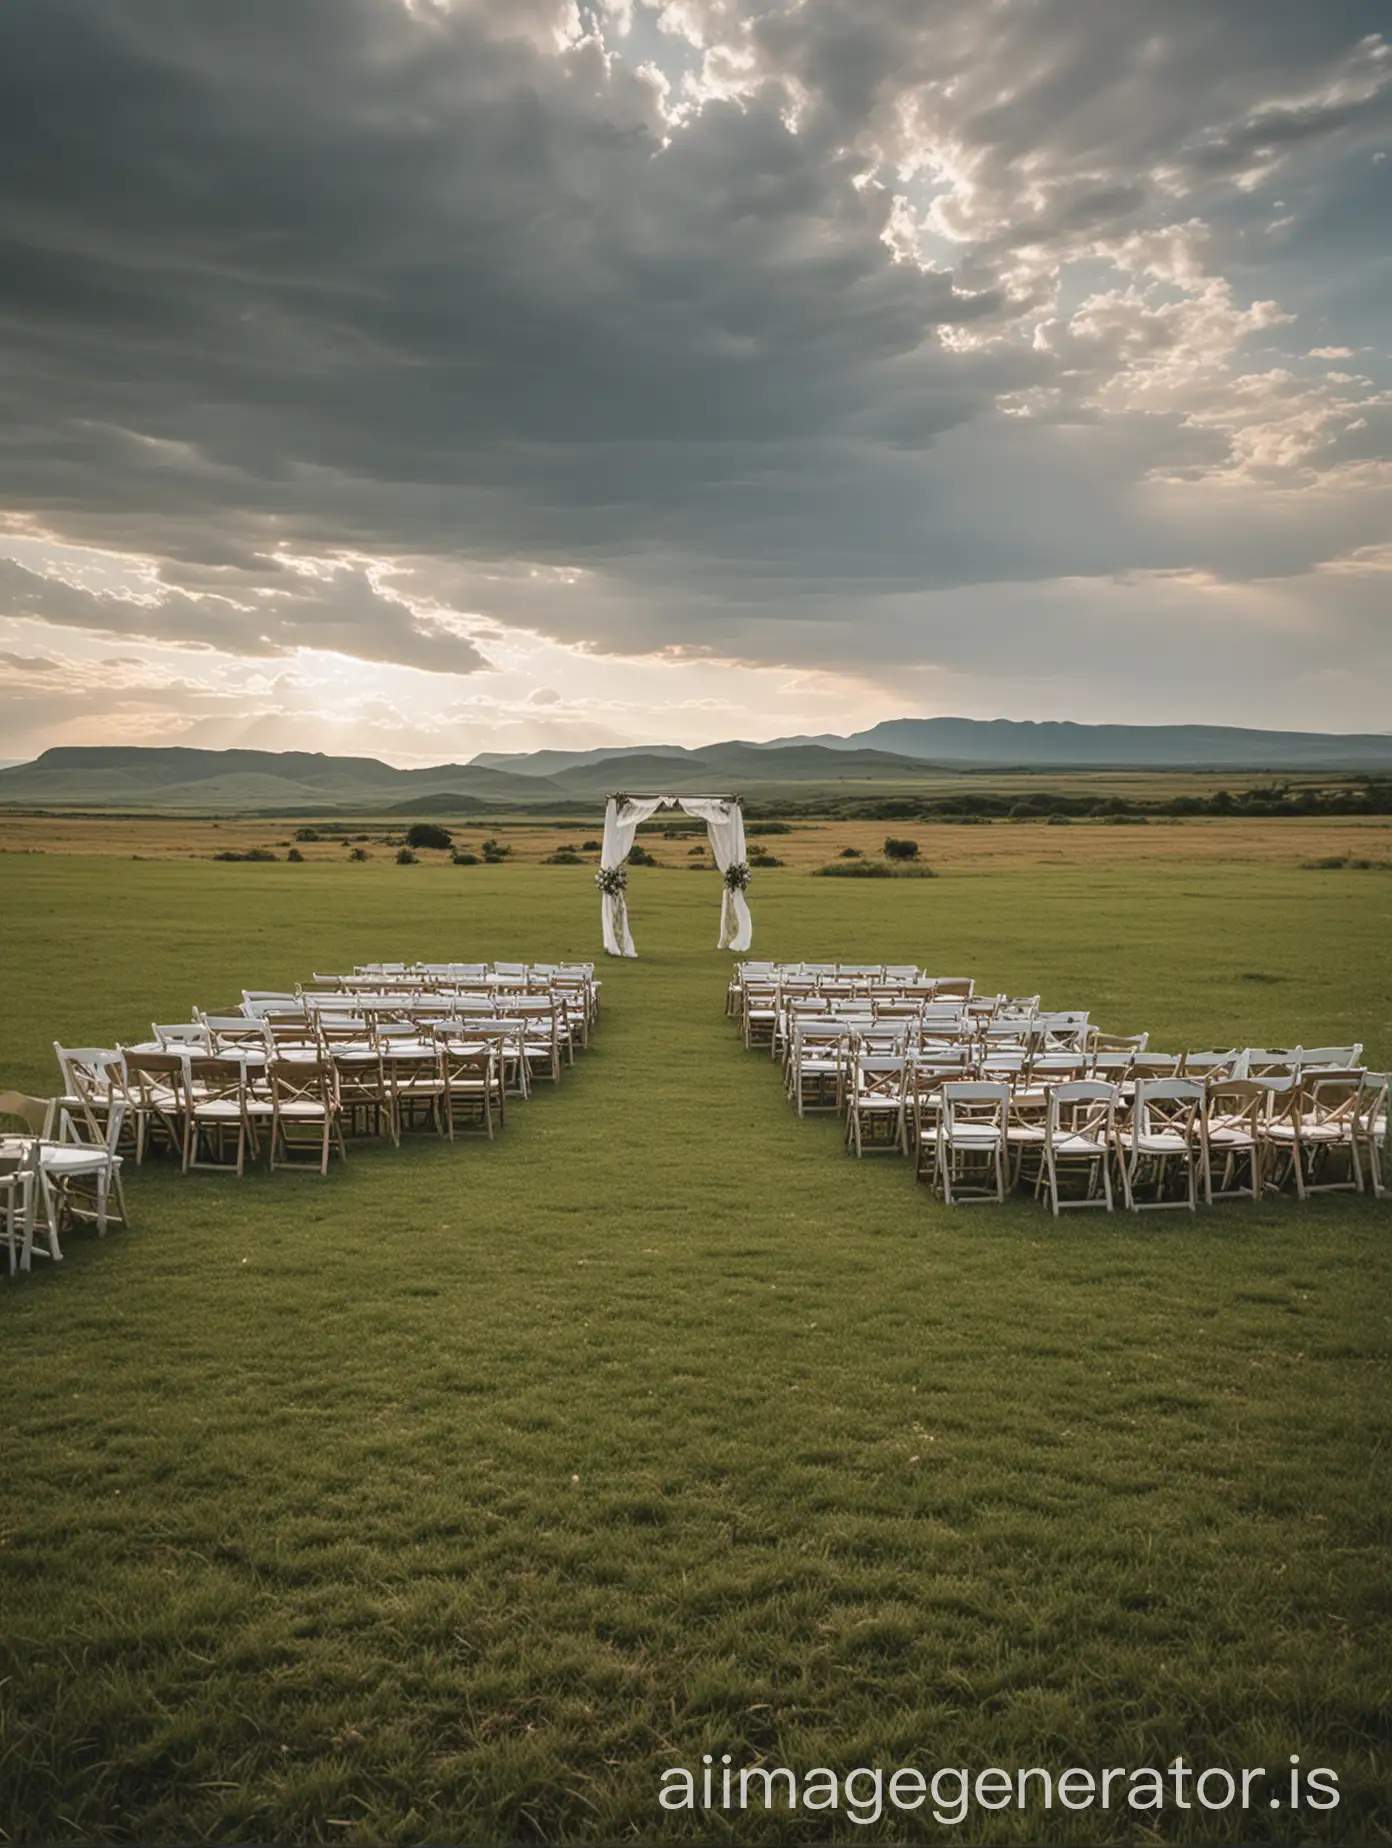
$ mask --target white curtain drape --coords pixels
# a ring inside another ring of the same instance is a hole
[[[706,822],[713,857],[723,876],[728,867],[746,862],[746,845],[741,804],[716,798],[660,796],[609,798],[606,809],[600,868],[607,871],[622,867],[632,848],[638,826],[663,807],[680,807],[687,815]],[[727,887],[723,891],[719,947],[739,951],[748,950],[752,941],[752,918],[744,892]],[[603,944],[609,955],[636,957],[623,893],[601,893]]]

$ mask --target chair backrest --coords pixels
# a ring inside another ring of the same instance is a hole
[[[1157,1081],[1179,1077],[1182,1062],[1180,1055],[1156,1054],[1148,1051],[1144,1054],[1134,1056],[1132,1062],[1132,1074],[1137,1081]]]
[[[192,1022],[163,1024],[152,1022],[152,1035],[162,1049],[176,1049],[185,1046],[210,1050],[210,1037],[206,1021],[200,1018]]]
[[[228,1055],[203,1055],[186,1051],[181,1059],[183,1085],[189,1106],[195,1108],[201,1105],[234,1103],[244,1109],[246,1097],[246,1066],[244,1060]]]
[[[904,1057],[862,1052],[857,1055],[855,1063],[855,1089],[859,1095],[902,1097],[905,1087],[908,1063]]]
[[[1205,1087],[1196,1081],[1163,1077],[1138,1079],[1135,1088],[1132,1123],[1141,1134],[1152,1134],[1172,1129],[1187,1137],[1192,1131],[1199,1111],[1205,1099]]]
[[[812,1022],[797,1021],[794,1032],[794,1049],[797,1054],[807,1051],[815,1055],[826,1047],[845,1047],[850,1043],[851,1033],[847,1026],[839,1021],[829,1023],[825,1018]]]
[[[1114,1123],[1119,1094],[1117,1086],[1089,1079],[1070,1081],[1051,1086],[1047,1093],[1046,1133],[1050,1139],[1071,1135],[1082,1136],[1094,1141],[1109,1140]]]
[[[1081,1051],[1061,1051],[1057,1052],[1037,1052],[1030,1058],[1030,1071],[1031,1081],[1041,1078],[1050,1082],[1064,1083],[1070,1080],[1082,1081],[1090,1063],[1088,1055]]]
[[[57,1099],[42,1099],[12,1090],[0,1092],[0,1117],[11,1117],[23,1122],[33,1136],[49,1139],[52,1137],[57,1107]]]
[[[54,1050],[58,1060],[66,1094],[81,1101],[85,1107],[106,1108],[108,1101],[123,1086],[123,1060],[118,1048],[66,1048],[54,1041]]]
[[[1024,1047],[987,1047],[977,1061],[977,1067],[983,1079],[994,1080],[1023,1073],[1029,1061],[1029,1053]]]
[[[1363,1049],[1361,1042],[1350,1046],[1335,1046],[1315,1048],[1296,1048],[1295,1056],[1302,1074],[1309,1068],[1339,1070],[1349,1070],[1358,1068]]]
[[[1121,1035],[1095,1032],[1091,1043],[1094,1053],[1125,1054],[1137,1054],[1144,1053],[1149,1044],[1149,1033],[1145,1032],[1135,1035]]]
[[[979,1128],[988,1127],[1004,1132],[1012,1092],[1009,1083],[986,1080],[948,1080],[941,1087],[942,1111],[940,1132],[949,1142],[958,1128],[968,1125]]]
[[[968,1021],[963,1007],[953,1002],[941,1002],[936,999],[924,1002],[921,1008],[921,1017],[925,1030],[947,1029],[961,1030]]]
[[[337,1101],[336,1073],[331,1062],[321,1059],[275,1060],[267,1067],[272,1101],[277,1108],[306,1103],[325,1109],[331,1108]]]
[[[157,1052],[123,1051],[127,1098],[146,1109],[161,1090],[180,1092],[182,1088],[184,1056],[183,1051],[173,1048]]]
[[[1315,1126],[1357,1122],[1366,1073],[1360,1068],[1340,1071],[1321,1070],[1301,1077],[1297,1087],[1298,1105],[1308,1124]]]
[[[1242,1054],[1237,1048],[1222,1052],[1210,1050],[1197,1052],[1189,1051],[1182,1055],[1181,1069],[1184,1076],[1202,1079],[1211,1085],[1221,1078],[1235,1076]]]
[[[1293,1076],[1298,1069],[1299,1059],[1295,1049],[1249,1048],[1243,1049],[1234,1076],[1255,1078],[1270,1077],[1284,1078]]]
[[[910,1023],[883,1022],[878,1020],[872,1025],[859,1027],[854,1036],[857,1047],[872,1055],[897,1053],[901,1056],[910,1037]]]
[[[296,994],[279,991],[253,991],[243,989],[242,994],[243,1012],[248,1015],[261,1015],[265,1013],[299,1009],[303,1008],[303,999]]]
[[[1244,1129],[1254,1140],[1261,1123],[1270,1115],[1275,1094],[1268,1084],[1236,1077],[1223,1073],[1207,1081],[1204,1114],[1206,1128],[1220,1123],[1227,1129]]]
[[[1031,1025],[1031,1033],[1035,1046],[1041,1050],[1066,1050],[1085,1047],[1091,1034],[1088,1012],[1081,1010],[1036,1012]]]

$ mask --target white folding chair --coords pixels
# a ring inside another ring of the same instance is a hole
[[[982,1080],[943,1083],[941,1112],[937,1129],[936,1183],[940,1184],[946,1205],[989,1199],[1002,1203],[1005,1197],[1006,1135],[1011,1086]]]
[[[1130,1114],[1117,1130],[1125,1203],[1132,1212],[1176,1206],[1196,1210],[1196,1185],[1200,1144],[1198,1117],[1204,1101],[1204,1086],[1193,1081],[1168,1078],[1142,1078],[1137,1081]],[[1164,1196],[1171,1169],[1178,1162],[1184,1182],[1184,1197],[1167,1200]],[[1154,1199],[1142,1201],[1137,1193],[1147,1169],[1154,1181]]]
[[[1217,1199],[1238,1198],[1261,1199],[1264,1183],[1264,1158],[1268,1144],[1267,1131],[1273,1094],[1269,1084],[1224,1075],[1208,1079],[1200,1120],[1201,1162],[1205,1203],[1211,1205]],[[1247,1185],[1240,1184],[1245,1163]]]
[[[1314,1192],[1364,1191],[1358,1130],[1360,1105],[1366,1075],[1360,1070],[1339,1072],[1319,1071],[1297,1081],[1288,1094],[1283,1109],[1273,1111],[1265,1131],[1272,1150],[1288,1158],[1290,1175],[1301,1199]],[[1345,1150],[1348,1154],[1348,1179],[1323,1179],[1333,1157]]]
[[[1367,1166],[1374,1196],[1379,1198],[1384,1192],[1384,1163],[1387,1155],[1389,1138],[1389,1078],[1387,1074],[1366,1072],[1355,1124],[1355,1141]]]
[[[1066,1208],[1098,1206],[1110,1212],[1114,1207],[1110,1170],[1115,1142],[1117,1087],[1090,1079],[1055,1084],[1048,1093],[1041,1163],[1035,1193],[1046,1192],[1054,1217]],[[1080,1197],[1065,1197],[1061,1185],[1060,1169],[1068,1173],[1081,1168],[1085,1191]]]
[[[903,1052],[886,1054],[863,1044],[855,1053],[849,1078],[846,1141],[859,1159],[867,1149],[906,1153],[906,1122],[905,1093],[907,1062]]]

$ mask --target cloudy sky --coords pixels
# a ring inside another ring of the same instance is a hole
[[[1392,729],[1392,47],[1382,0],[579,0],[5,0],[0,41],[0,757],[23,758],[53,743],[188,743],[369,751],[405,764],[518,748],[852,730],[901,713]]]

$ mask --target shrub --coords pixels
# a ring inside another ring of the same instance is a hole
[[[703,856],[705,852],[705,846],[697,844],[688,850],[688,857]]]
[[[354,845],[350,850],[348,857],[351,862],[365,862],[368,858],[367,850],[363,847]]]
[[[569,847],[562,847],[543,859],[542,864],[574,866],[584,864],[582,856]]]
[[[759,821],[746,824],[746,838],[777,835],[787,835],[794,831],[790,824],[777,821]]]
[[[1053,814],[1047,817],[1046,825],[1055,826],[1072,825],[1072,818],[1068,816],[1060,814]]]
[[[452,852],[451,857],[452,863],[456,865],[476,865],[480,863],[479,856],[466,850],[455,848]]]
[[[397,865],[406,865],[419,863],[417,856],[409,846],[402,846],[395,856]]]
[[[749,857],[749,863],[751,867],[769,868],[782,866],[784,862],[770,854],[763,852],[754,852]]]
[[[862,859],[850,862],[839,860],[827,863],[813,870],[815,876],[865,878],[931,878],[937,876],[931,868],[920,864],[889,863],[882,860]]]
[[[452,847],[452,837],[448,830],[438,824],[420,821],[409,828],[406,837],[407,846],[414,849],[446,851]]]
[[[485,861],[494,863],[511,855],[513,850],[511,846],[495,838],[489,838],[481,843],[481,852]]]
[[[640,845],[634,844],[628,859],[631,864],[638,865],[654,866],[659,864],[655,857]]]
[[[887,859],[901,862],[917,859],[919,848],[916,840],[888,837],[883,844],[883,851]]]
[[[597,852],[602,851],[602,843],[597,840],[589,840],[581,843],[581,852],[588,852],[592,851]]]
[[[286,856],[287,861],[293,863],[304,863],[304,857],[298,847],[291,847]]]
[[[843,859],[862,859],[863,855],[861,850],[853,846],[848,846],[840,850],[839,857]]]
[[[271,849],[257,847],[242,851],[224,850],[212,856],[214,860],[226,862],[274,862],[279,858]]]
[[[814,869],[814,876],[870,878],[889,878],[894,876],[894,869],[883,861],[860,858],[855,861],[848,862],[839,860],[828,863]]]
[[[317,842],[321,837],[318,831],[314,827],[305,826],[296,830],[294,837],[296,841],[305,842]]]

